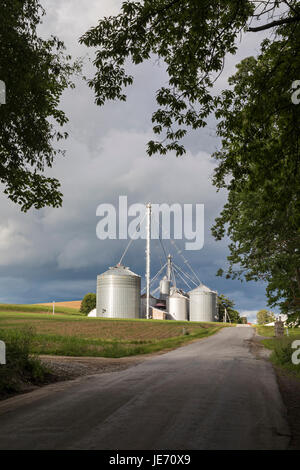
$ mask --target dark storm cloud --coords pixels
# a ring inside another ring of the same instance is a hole
[[[107,103],[105,107],[100,108],[95,105],[92,92],[81,79],[77,79],[77,88],[66,92],[61,104],[70,120],[67,127],[70,137],[65,144],[66,158],[59,157],[50,173],[60,179],[64,196],[63,208],[32,211],[25,215],[2,195],[0,199],[1,214],[0,229],[0,302],[39,302],[80,299],[87,291],[95,291],[96,275],[118,261],[126,245],[126,240],[98,240],[96,236],[96,208],[101,203],[117,203],[119,195],[127,195],[129,203],[150,201],[154,203],[203,203],[205,207],[205,244],[201,251],[184,253],[202,281],[211,287],[236,299],[237,308],[251,311],[265,306],[264,289],[262,285],[243,284],[214,277],[218,268],[225,265],[227,252],[226,241],[215,242],[210,233],[210,227],[222,208],[226,197],[225,193],[217,193],[211,183],[214,165],[210,155],[220,145],[215,135],[215,121],[211,118],[206,129],[190,134],[186,141],[187,155],[179,159],[173,156],[150,158],[146,156],[146,143],[151,137],[151,114],[155,108],[155,92],[167,79],[163,64],[157,65],[154,59],[138,67],[128,66],[135,77],[134,87],[128,89],[128,99],[126,103]],[[63,39],[72,55],[84,57],[85,73],[89,77],[93,74],[92,60],[94,54],[78,44],[78,38],[102,16],[117,13],[121,1],[104,0],[90,0],[87,8],[86,3],[78,0],[56,0],[51,2],[44,2],[47,14],[39,31],[46,37],[53,33]],[[249,36],[235,57],[228,57],[224,74],[218,82],[219,89],[226,87],[226,78],[234,73],[234,64],[244,57],[255,53],[262,36]],[[139,240],[131,248],[124,262],[136,272],[144,276],[144,244]],[[162,254],[157,242],[153,242],[152,273],[159,269]]]

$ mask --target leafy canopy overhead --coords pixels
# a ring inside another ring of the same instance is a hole
[[[56,207],[61,205],[62,197],[57,179],[42,175],[46,167],[51,167],[55,156],[62,152],[54,147],[54,142],[67,137],[66,133],[61,132],[56,128],[68,122],[65,113],[58,107],[62,92],[73,85],[70,79],[71,75],[79,69],[79,65],[70,63],[70,56],[64,54],[64,44],[56,36],[44,41],[38,36],[37,29],[44,12],[38,0],[3,0],[1,4],[0,39],[0,78],[6,85],[6,104],[0,107],[0,180],[5,186],[4,192],[14,202],[20,204],[23,212],[33,206],[37,209],[48,205]]]
[[[215,107],[212,89],[214,82],[223,69],[225,55],[237,51],[237,39],[243,30],[255,31],[276,26],[282,23],[292,23],[300,19],[300,12],[296,1],[210,0],[145,0],[123,2],[120,15],[103,18],[81,38],[81,42],[88,46],[97,48],[95,62],[97,72],[89,82],[95,93],[97,105],[102,105],[108,100],[126,100],[124,88],[133,83],[133,76],[126,73],[126,64],[128,60],[135,64],[139,64],[155,55],[162,59],[166,65],[169,81],[168,86],[163,86],[157,91],[156,98],[158,108],[152,116],[153,128],[154,133],[161,136],[161,140],[150,140],[147,149],[149,156],[156,152],[163,154],[173,149],[178,156],[186,152],[181,141],[189,128],[197,129],[206,126],[206,119]],[[263,24],[256,27],[251,26],[252,20],[259,18]],[[281,15],[279,19],[272,18],[277,14]]]
[[[156,95],[158,108],[152,116],[154,134],[160,135],[160,140],[148,142],[148,154],[158,153],[165,154],[172,149],[179,156],[185,151],[182,141],[188,128],[197,129],[206,125],[207,117],[214,111],[219,123],[216,134],[221,138],[221,149],[212,156],[219,162],[213,179],[217,189],[224,188],[228,191],[228,201],[213,228],[214,237],[219,240],[228,235],[231,241],[227,277],[266,281],[269,305],[279,304],[283,310],[299,318],[300,284],[300,203],[299,153],[300,105],[293,104],[291,97],[291,82],[300,79],[300,4],[295,0],[254,1],[249,0],[144,0],[139,2],[124,1],[119,15],[102,19],[81,38],[81,42],[97,48],[95,62],[96,74],[88,83],[94,89],[97,105],[103,105],[107,99],[125,100],[124,88],[133,82],[133,77],[125,72],[128,61],[138,64],[156,55],[165,62],[169,80],[168,85],[160,88]],[[213,84],[223,70],[225,55],[237,51],[237,38],[245,31],[254,33],[263,30],[272,30],[272,40],[263,41],[258,59],[251,56],[240,63],[236,75],[230,79],[231,88],[217,96],[213,95]]]
[[[237,73],[229,80],[234,89],[224,91],[218,101],[217,117],[219,118],[218,133],[222,139],[222,149],[214,154],[219,164],[215,172],[214,183],[218,188],[226,188],[228,192],[228,200],[213,229],[214,236],[220,240],[227,234],[230,238],[230,249],[228,277],[250,280],[261,280],[267,282],[267,292],[270,306],[279,304],[284,313],[300,313],[300,155],[300,105],[294,104],[291,98],[291,84],[300,74],[300,23],[280,26],[280,35],[275,41],[265,40],[262,45],[261,51],[257,58],[250,57],[239,64]]]

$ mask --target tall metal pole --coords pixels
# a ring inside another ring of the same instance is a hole
[[[170,282],[171,278],[171,269],[172,257],[169,253],[168,257],[167,270],[167,278]]]
[[[151,229],[151,203],[148,203],[146,207],[147,209],[147,214],[146,235],[146,318],[149,319],[150,317],[150,251]]]

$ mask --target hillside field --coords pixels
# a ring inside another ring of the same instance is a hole
[[[65,307],[74,309],[79,311],[81,304],[81,300],[77,301],[69,301],[59,302],[55,302],[55,309],[58,308]],[[47,303],[36,304],[39,305],[46,306],[50,306],[52,310],[52,307],[53,303],[51,302]]]
[[[208,323],[149,320],[128,320],[89,318],[80,314],[77,309],[57,306],[55,315],[49,314],[50,306],[42,305],[20,305],[0,304],[0,339],[9,338],[16,330],[31,329],[33,339],[30,353],[72,356],[91,356],[118,357],[149,353],[162,350],[174,348],[192,340],[210,336],[226,325],[220,323]]]

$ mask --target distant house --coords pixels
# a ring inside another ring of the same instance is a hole
[[[277,316],[275,321],[279,320],[280,319],[285,325],[288,317],[288,316],[284,314],[280,314],[282,315]],[[264,325],[266,326],[274,326],[275,324],[274,320],[273,322],[271,322]]]

